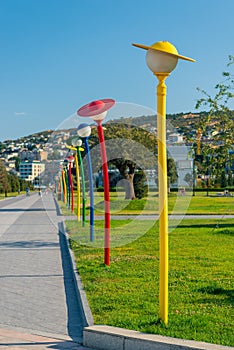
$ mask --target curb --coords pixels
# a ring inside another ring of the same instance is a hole
[[[62,218],[61,226],[61,230],[63,235],[64,235],[66,243],[66,247],[68,251],[70,260],[75,287],[75,289],[80,308],[82,311],[82,319],[84,327],[89,326],[93,326],[94,324],[93,318],[90,307],[89,306],[84,288],[80,277],[77,270],[74,253],[73,252],[70,247],[70,244],[68,235],[66,231],[64,220]]]
[[[61,211],[56,198],[54,196],[54,200],[56,207],[57,212],[61,215],[61,219],[59,227],[59,229],[64,237],[65,239],[66,247],[68,254],[72,270],[73,280],[74,280],[75,290],[80,309],[82,312],[82,322],[84,327],[90,326],[94,326],[94,322],[91,310],[89,306],[85,291],[83,287],[83,285],[76,266],[75,257],[70,245],[69,237],[67,233],[65,223],[65,219],[61,212]]]
[[[99,350],[233,350],[234,348],[225,346],[207,343],[168,337],[157,335],[146,334],[139,332],[115,327],[105,326],[100,325],[98,326],[91,326],[84,329],[83,334],[83,345],[92,348]]]

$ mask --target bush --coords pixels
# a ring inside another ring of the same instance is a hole
[[[143,170],[139,170],[141,171],[136,172],[134,176],[134,180],[133,182],[134,184],[135,196],[139,199],[146,197],[147,197],[148,193],[148,189],[147,180],[146,176]]]

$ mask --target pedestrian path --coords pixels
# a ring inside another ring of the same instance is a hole
[[[48,338],[61,339],[59,347],[51,347],[55,341],[37,349],[58,348],[80,349],[77,344],[72,342],[81,342],[83,327],[81,313],[75,289],[70,263],[64,241],[64,236],[60,229],[61,219],[58,215],[52,193],[40,197],[36,194],[26,197],[16,198],[16,200],[2,201],[0,207],[0,329],[0,344],[2,349],[8,341],[15,329],[20,328],[20,332],[15,335],[14,349],[23,348],[17,344],[34,342],[34,338],[29,336],[41,334],[41,338],[45,333]],[[71,347],[61,347],[65,339],[66,345]],[[44,342],[51,341],[45,338]]]
[[[38,350],[54,349],[69,350],[88,350],[88,348],[82,346],[72,341],[68,338],[59,336],[61,338],[55,336],[43,334],[43,335],[38,334],[38,332],[35,334],[26,333],[26,332],[19,329],[10,329],[5,327],[0,329],[0,349],[3,350],[13,349],[16,350],[20,349],[21,350],[29,350],[33,349]]]

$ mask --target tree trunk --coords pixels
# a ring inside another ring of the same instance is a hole
[[[127,164],[126,163],[116,167],[119,169],[120,173],[126,181],[124,181],[125,195],[125,199],[136,199],[133,181],[134,177],[135,170],[135,166],[132,164]]]
[[[128,173],[126,177],[126,178],[128,181],[125,195],[125,199],[132,199],[130,200],[136,199],[135,194],[134,186],[133,181],[134,177],[134,173]]]

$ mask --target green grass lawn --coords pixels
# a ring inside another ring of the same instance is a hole
[[[18,196],[18,192],[10,192],[6,195],[8,196],[6,198],[4,193],[0,193],[0,200],[7,198],[14,197]],[[25,191],[23,192],[22,190],[21,194],[25,193]]]
[[[222,215],[229,214],[234,214],[234,197],[217,197],[214,195],[206,196],[206,192],[202,192],[193,197],[191,193],[189,193],[185,196],[180,196],[176,193],[170,193],[168,199],[168,206],[169,214],[218,214]],[[111,193],[111,215],[126,215],[130,214],[134,215],[145,214],[154,214],[158,213],[158,196],[154,193],[149,193],[148,197],[143,199],[129,200],[124,200],[124,193],[117,194],[115,193]],[[95,192],[95,213],[98,215],[104,214],[104,210],[103,193],[99,193]],[[71,211],[67,209],[66,205],[60,202],[61,207],[63,210],[64,215],[70,215]],[[76,212],[76,195],[75,197],[75,214]],[[87,198],[87,208],[89,205],[89,198]],[[87,215],[89,212],[88,207],[87,209]]]
[[[234,219],[225,220],[185,220],[169,234],[169,323],[167,327],[159,322],[158,315],[159,263],[159,247],[158,226],[157,222],[147,231],[147,221],[138,222],[129,220],[112,221],[111,239],[114,246],[111,250],[111,267],[106,267],[103,263],[103,248],[98,248],[99,242],[93,248],[83,237],[88,235],[89,227],[82,228],[80,223],[73,221],[65,222],[70,236],[72,248],[75,254],[78,270],[81,277],[94,318],[95,324],[103,324],[137,330],[144,332],[225,345],[234,346],[234,274],[233,270],[234,262],[233,240],[234,236]],[[103,221],[96,221],[95,226],[96,240],[102,243],[103,229]],[[136,233],[144,224],[146,228],[144,234]]]

